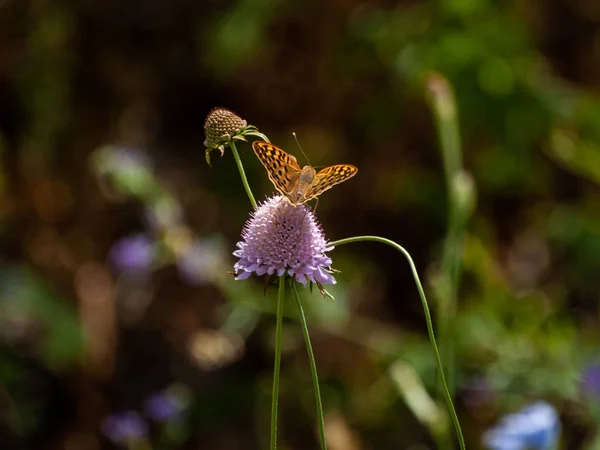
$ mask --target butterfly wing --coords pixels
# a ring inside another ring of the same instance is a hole
[[[347,164],[341,164],[324,168],[317,173],[308,192],[306,193],[304,201],[307,201],[318,196],[325,191],[331,188],[335,185],[343,182],[354,176],[359,171],[355,166]]]
[[[254,141],[252,145],[256,155],[267,171],[268,177],[278,191],[289,198],[289,196],[297,182],[301,172],[301,169],[297,162],[296,158],[277,147],[266,142],[260,141]]]

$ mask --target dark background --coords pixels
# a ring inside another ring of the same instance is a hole
[[[413,255],[435,316],[443,316],[435,291],[448,227],[448,195],[434,114],[427,100],[427,74],[437,70],[455,90],[465,165],[475,184],[476,206],[464,229],[457,309],[437,335],[453,349],[451,371],[457,407],[469,448],[479,448],[482,432],[504,414],[534,400],[545,399],[559,410],[563,426],[562,447],[577,449],[591,445],[599,418],[600,386],[582,386],[582,373],[600,360],[599,302],[600,238],[600,4],[595,0],[508,1],[456,0],[390,2],[241,0],[237,1],[62,1],[0,0],[0,449],[100,449],[112,446],[99,430],[105,417],[123,410],[140,410],[147,395],[176,383],[189,387],[192,401],[177,438],[160,438],[160,427],[152,424],[150,440],[167,448],[264,449],[268,441],[276,287],[263,296],[261,280],[234,281],[227,273],[235,261],[231,253],[251,209],[230,151],[212,153],[212,168],[205,163],[203,120],[214,106],[228,107],[306,164],[291,134],[295,131],[312,166],[349,162],[359,167],[358,176],[322,195],[316,213],[329,240],[359,235],[381,235],[400,243]],[[321,380],[332,450],[438,448],[437,439],[414,409],[390,367],[408,367],[444,413],[419,297],[405,259],[391,249],[371,242],[340,247],[331,253],[338,273],[333,302],[314,293],[305,297]],[[302,337],[290,299],[284,331],[280,440],[282,449],[318,449],[311,379]],[[139,232],[151,238],[159,250],[151,267],[131,274],[109,256],[117,243]],[[238,145],[254,193],[260,201],[274,190],[248,144]],[[182,277],[181,257],[195,240],[212,244],[199,271],[207,271],[201,280]],[[111,152],[125,147],[146,155],[139,172],[109,161]],[[149,225],[148,213],[159,203],[182,214],[162,227]],[[581,394],[595,388],[598,396]]]

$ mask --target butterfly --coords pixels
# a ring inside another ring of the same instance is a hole
[[[254,141],[252,145],[255,153],[267,171],[269,178],[277,190],[287,198],[292,205],[300,205],[318,196],[335,185],[347,180],[356,174],[358,170],[355,166],[347,164],[334,165],[323,169],[317,172],[312,166],[308,165],[301,168],[295,157],[287,153],[281,149],[269,143],[261,141]]]

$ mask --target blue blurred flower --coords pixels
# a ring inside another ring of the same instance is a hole
[[[234,266],[237,280],[243,280],[255,273],[260,276],[267,274],[281,276],[287,272],[295,280],[304,284],[309,280],[316,283],[335,284],[336,280],[327,270],[333,261],[324,253],[334,248],[328,246],[323,232],[314,214],[305,205],[293,206],[279,194],[261,204],[246,224],[242,233],[243,241],[237,243],[238,250],[232,253],[240,259]]]
[[[505,416],[498,425],[488,430],[484,435],[483,439],[485,447],[491,450],[550,450],[555,448],[560,434],[560,423],[558,414],[555,408],[546,402],[541,401],[530,405],[514,414]]]
[[[115,243],[111,249],[109,259],[116,269],[126,272],[133,272],[140,273],[147,272],[150,268],[154,260],[155,254],[155,246],[154,241],[148,236],[143,234],[139,234],[124,238]]]
[[[153,394],[146,399],[144,406],[144,413],[151,419],[158,422],[167,422],[179,420],[187,409],[189,405],[189,393],[187,388],[182,386],[174,386],[163,391]]]
[[[584,396],[588,397],[592,397],[600,401],[600,363],[597,362],[585,368],[581,377],[581,391]]]
[[[136,411],[127,411],[122,413],[108,416],[103,422],[101,427],[103,433],[108,439],[117,444],[128,444],[132,442],[138,442],[145,439],[148,433],[148,425],[140,416]]]
[[[205,284],[216,277],[220,272],[224,273],[225,255],[223,244],[217,239],[199,239],[182,252],[177,261],[177,264],[180,274],[185,281],[191,284]]]

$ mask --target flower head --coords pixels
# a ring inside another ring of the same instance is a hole
[[[207,147],[214,147],[218,145],[220,141],[224,138],[228,139],[241,132],[247,126],[247,122],[231,111],[224,108],[219,107],[212,110],[211,111],[206,118],[204,126],[206,138],[204,144]]]
[[[293,206],[279,194],[269,199],[258,207],[246,224],[242,233],[243,241],[237,243],[238,250],[233,253],[239,260],[234,266],[237,280],[249,278],[253,272],[259,275],[282,275],[287,273],[298,281],[304,284],[309,280],[318,284],[336,284],[333,276],[324,269],[330,267],[332,260],[324,253],[334,248],[328,246],[323,232],[314,214],[305,205]]]
[[[144,407],[145,414],[151,419],[158,422],[167,422],[179,420],[189,406],[189,390],[183,386],[174,386],[170,388],[154,394],[147,398]]]
[[[102,432],[108,439],[117,444],[127,445],[132,442],[138,442],[142,440],[147,436],[148,430],[148,424],[134,411],[128,411],[121,413],[108,416],[102,423]]]
[[[114,244],[110,252],[110,259],[113,265],[120,271],[132,273],[143,273],[149,270],[154,260],[155,252],[155,245],[151,238],[143,234],[138,234],[120,240]]]
[[[231,111],[221,107],[213,109],[208,115],[205,121],[204,127],[206,136],[204,144],[207,148],[206,155],[207,162],[210,166],[210,152],[215,149],[219,149],[222,157],[226,147],[234,140],[246,140],[244,136],[249,135],[257,136],[268,141],[268,139],[253,126],[246,123],[248,122]]]
[[[514,414],[505,416],[498,425],[488,430],[484,436],[484,446],[491,450],[550,450],[554,448],[560,433],[560,423],[558,414],[555,408],[546,402],[541,401],[530,405]]]

